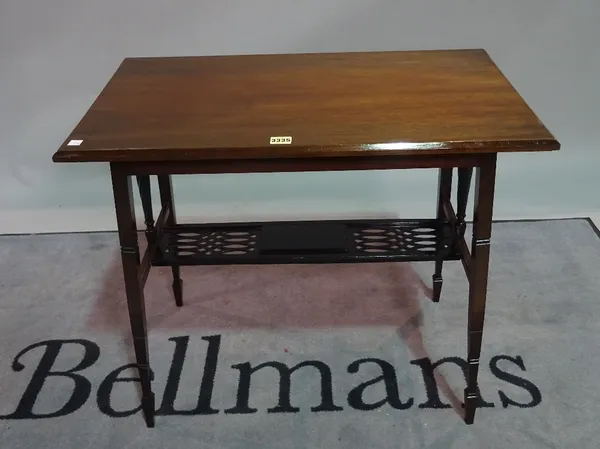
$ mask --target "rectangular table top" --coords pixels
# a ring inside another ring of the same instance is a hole
[[[557,150],[559,144],[504,76],[484,50],[443,50],[222,56],[126,58],[87,112],[53,157],[55,162],[124,161],[168,161],[222,159],[301,158],[344,156],[438,154]]]

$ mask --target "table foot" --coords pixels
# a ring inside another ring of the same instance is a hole
[[[183,307],[182,292],[182,281],[180,277],[180,266],[172,266],[173,281],[172,285],[175,301],[177,307]]]
[[[437,273],[441,273],[442,261],[436,261],[436,273],[432,276],[433,282],[433,292],[432,301],[437,303],[440,299],[443,282],[442,275]],[[439,269],[438,267],[439,264]]]
[[[433,277],[433,292],[432,301],[437,303],[440,299],[443,282],[442,273],[442,268],[444,260],[447,260],[452,252],[452,234],[449,226],[445,224],[441,231],[441,235],[438,238],[436,248],[435,271]]]
[[[468,388],[464,390],[464,405],[463,403],[464,411],[464,420],[467,425],[473,424],[474,420],[475,413],[477,406],[477,394],[473,392],[469,392]]]
[[[151,393],[150,396],[146,396],[142,398],[142,410],[145,422],[148,428],[153,428],[155,425],[155,397],[154,393]]]

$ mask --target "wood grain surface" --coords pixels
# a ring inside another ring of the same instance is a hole
[[[244,159],[443,154],[555,150],[561,146],[483,50],[444,50],[438,51],[381,52],[183,57],[126,58],[96,100],[54,156],[53,161],[187,161]],[[68,145],[73,140],[81,141],[80,145]]]

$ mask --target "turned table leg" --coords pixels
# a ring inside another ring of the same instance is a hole
[[[493,207],[496,167],[496,154],[482,157],[481,163],[476,167],[473,230],[471,249],[471,264],[468,313],[468,333],[467,356],[468,365],[467,380],[467,387],[464,395],[465,421],[468,425],[473,423],[478,399],[478,382],[477,382],[482,341],[487,290]]]
[[[156,243],[156,229],[154,225],[154,221],[152,204],[150,179],[149,175],[138,175],[136,178],[140,195],[146,228],[145,233],[148,244],[149,247],[155,243]]]
[[[436,217],[439,221],[445,219],[444,204],[445,201],[450,201],[451,197],[452,181],[452,168],[440,168],[438,178],[438,191],[437,212]],[[439,303],[443,281],[442,276],[442,265],[448,249],[443,247],[447,239],[440,237],[436,251],[435,269],[433,277],[433,296],[432,300]]]
[[[111,174],[118,229],[127,302],[137,367],[139,372],[142,394],[142,409],[145,420],[148,427],[154,427],[155,401],[151,386],[151,372],[149,364],[147,329],[143,288],[140,277],[140,261],[135,214],[133,203],[132,184],[131,177],[116,164],[111,164]]]
[[[158,180],[161,203],[163,208],[167,207],[169,209],[169,213],[167,221],[167,226],[176,224],[176,217],[172,184],[171,177],[170,175],[158,175]],[[171,265],[172,270],[173,280],[172,286],[176,305],[180,308],[183,304],[182,297],[182,281],[180,275],[180,265]]]

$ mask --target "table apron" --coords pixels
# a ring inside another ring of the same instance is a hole
[[[494,153],[476,153],[470,154],[407,156],[376,156],[338,157],[294,158],[260,159],[218,160],[188,161],[150,161],[128,162],[111,162],[111,166],[118,168],[120,172],[132,175],[210,174],[241,173],[302,172],[329,171],[379,170],[431,168],[475,167],[481,165],[483,161],[496,155]]]

